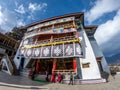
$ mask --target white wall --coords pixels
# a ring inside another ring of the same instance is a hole
[[[15,65],[16,65],[17,69],[19,69],[20,61],[22,57],[20,55],[20,48],[23,42],[23,39],[20,44],[16,54],[13,61],[14,61]],[[19,57],[19,58],[18,59],[18,57]]]
[[[11,75],[12,75],[9,69],[6,58],[3,58],[2,61],[2,65],[3,63],[2,67],[5,66],[7,67],[7,70],[1,70],[3,71]]]
[[[91,40],[93,41],[90,41],[93,48],[93,50],[95,54],[96,57],[103,57],[101,62],[103,70],[108,73],[110,73],[110,71],[108,65],[104,56],[102,52],[99,48],[97,42],[95,40]]]
[[[98,66],[94,53],[92,47],[88,38],[86,34],[85,30],[84,30],[80,32],[79,33],[80,38],[79,36],[80,39],[82,35],[82,44],[83,48],[82,46],[84,57],[83,58],[79,58],[80,60],[80,62],[81,66],[80,64],[82,71],[81,69],[82,75],[82,79],[97,79],[101,78],[100,72]],[[82,63],[90,63],[90,67],[88,68],[82,68]]]

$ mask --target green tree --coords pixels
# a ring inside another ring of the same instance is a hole
[[[26,33],[26,28],[22,27],[17,28],[19,27],[15,27],[10,31],[12,32],[8,32],[4,34],[18,41],[21,41],[23,36],[24,36],[25,31]]]

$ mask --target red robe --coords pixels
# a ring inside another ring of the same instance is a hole
[[[40,62],[37,62],[36,65],[36,73],[39,73],[40,71]]]
[[[51,82],[54,82],[55,84],[55,73],[53,72],[51,76]]]
[[[58,74],[58,80],[57,80],[60,84],[62,80],[62,75],[60,74]]]

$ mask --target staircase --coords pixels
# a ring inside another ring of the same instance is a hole
[[[28,69],[24,69],[20,71],[20,75],[25,77],[29,77],[28,76],[30,70]]]
[[[16,66],[13,60],[11,60],[11,62],[13,66],[13,75],[20,75],[19,71]]]
[[[7,71],[4,72],[7,72],[8,74],[10,74],[10,75],[19,75],[19,71],[17,69],[14,62],[13,61],[11,57],[8,56],[6,53],[5,56],[2,58],[2,61],[6,65]],[[4,71],[4,70],[3,71]]]
[[[25,62],[24,69],[21,69],[19,72],[20,75],[26,77],[28,77],[28,75],[30,71],[30,68],[32,67],[30,67],[33,62],[34,61],[30,59],[32,58],[28,58]]]

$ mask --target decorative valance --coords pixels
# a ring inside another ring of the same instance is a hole
[[[45,46],[37,48],[29,48],[21,50],[21,52],[25,57],[34,58],[58,58],[73,57],[81,57],[82,55],[81,45],[78,43],[72,42],[74,43],[65,44],[55,45],[49,46]]]

